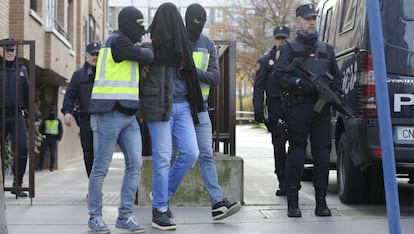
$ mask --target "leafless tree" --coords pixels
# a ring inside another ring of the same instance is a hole
[[[291,0],[251,0],[246,4],[246,0],[235,0],[228,4],[223,13],[223,15],[227,16],[227,20],[219,23],[214,23],[210,24],[210,31],[209,33],[212,38],[219,38],[225,40],[237,40],[237,77],[246,81],[252,85],[254,81],[254,77],[256,70],[256,63],[258,59],[272,47],[272,34],[274,27],[281,25],[288,26],[291,30],[291,36],[294,37],[295,25],[295,10],[298,5],[311,2],[315,5],[317,5],[318,0],[311,1]]]

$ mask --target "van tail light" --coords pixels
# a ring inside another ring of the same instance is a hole
[[[378,158],[379,158],[382,156],[382,152],[381,149],[372,149],[372,153],[371,151],[372,155],[373,155]]]
[[[377,116],[376,94],[375,89],[375,81],[373,67],[372,54],[368,53],[362,53],[360,56],[360,79],[358,85],[357,93],[358,105],[358,115],[362,117],[371,118],[376,118]]]

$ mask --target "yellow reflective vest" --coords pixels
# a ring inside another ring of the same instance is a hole
[[[52,120],[47,119],[44,123],[45,127],[45,134],[56,135],[60,134],[59,133],[58,124],[59,126],[59,121],[55,119],[56,120]]]
[[[139,63],[134,61],[125,60],[117,64],[113,59],[110,45],[107,47],[101,47],[98,58],[95,78],[94,85],[92,90],[91,99],[106,100],[124,100],[139,101]]]
[[[200,69],[204,71],[207,71],[209,63],[210,57],[210,53],[207,53],[199,51],[194,51],[193,54],[193,60],[196,68]],[[210,85],[203,82],[200,82],[200,86],[204,102],[205,101],[209,100],[208,99],[210,89]]]

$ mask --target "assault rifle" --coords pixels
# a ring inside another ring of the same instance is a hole
[[[338,111],[346,116],[354,119],[355,117],[352,110],[344,101],[342,95],[332,89],[330,85],[335,78],[328,72],[327,72],[319,76],[304,68],[302,63],[296,58],[287,66],[286,71],[296,71],[300,74],[307,78],[316,88],[319,94],[319,99],[314,106],[313,110],[319,113],[327,103],[334,107]]]

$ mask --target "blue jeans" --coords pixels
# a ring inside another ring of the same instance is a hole
[[[200,152],[199,157],[199,161],[200,169],[203,181],[209,195],[211,204],[213,206],[217,203],[223,200],[222,190],[218,183],[218,179],[216,166],[215,161],[213,156],[212,139],[212,126],[211,121],[209,115],[207,111],[198,113],[199,124],[195,125],[198,146]]]
[[[152,186],[152,191],[153,195],[152,206],[162,212],[166,211],[168,207],[168,200],[177,190],[183,178],[193,166],[197,160],[199,153],[194,126],[188,101],[187,102],[173,103],[172,113],[168,122],[162,121],[148,121],[147,123],[152,141],[153,167]],[[177,149],[180,153],[180,157],[178,157],[173,166],[170,166],[172,151],[172,137],[175,140]]]
[[[118,211],[121,218],[127,218],[133,214],[133,206],[138,185],[141,177],[142,159],[142,145],[140,129],[135,115],[129,116],[116,111],[99,114],[95,114],[91,115],[91,128],[93,132],[94,162],[89,180],[88,201],[88,206],[90,217],[102,217],[102,190],[104,179],[107,174],[112,158],[116,143],[118,143],[124,155],[125,165],[125,171],[122,183],[121,192],[121,199]]]

